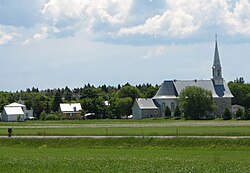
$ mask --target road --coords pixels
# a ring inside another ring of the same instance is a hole
[[[14,136],[10,137],[6,136],[0,136],[0,138],[13,138],[18,139],[18,138],[37,139],[44,139],[44,138],[48,139],[65,138],[88,138],[97,139],[114,138],[150,138],[165,139],[182,138],[197,138],[214,139],[250,139],[250,136]]]

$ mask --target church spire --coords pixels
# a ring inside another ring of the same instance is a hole
[[[213,67],[221,67],[219,56],[218,48],[217,41],[217,33],[215,36],[215,45],[214,60]]]
[[[215,40],[215,45],[214,60],[212,70],[213,74],[213,78],[212,78],[215,85],[223,85],[222,70],[221,64],[220,61],[218,48],[217,39],[217,35],[216,33]]]

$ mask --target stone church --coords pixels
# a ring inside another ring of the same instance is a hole
[[[233,96],[228,86],[226,81],[222,78],[222,67],[220,61],[218,47],[217,42],[216,38],[215,45],[214,60],[212,68],[212,79],[208,80],[170,80],[164,81],[156,94],[153,98],[137,98],[134,103],[132,109],[133,119],[140,119],[152,117],[165,117],[165,109],[168,105],[173,115],[175,109],[178,104],[177,99],[182,90],[189,86],[193,86],[200,87],[207,90],[211,90],[215,103],[217,104],[218,110],[215,114],[221,116],[225,108],[231,109],[231,100]]]

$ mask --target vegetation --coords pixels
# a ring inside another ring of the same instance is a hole
[[[84,172],[115,172],[204,172],[249,172],[250,167],[248,163],[250,162],[249,153],[250,155],[249,139],[185,139],[181,138],[171,139],[134,139],[130,138],[120,139],[67,139],[0,139],[0,150],[1,148],[0,156],[2,159],[0,163],[0,172],[34,172],[34,169],[37,173],[42,172]]]
[[[13,132],[13,136],[27,136],[31,135],[42,136],[106,136],[165,136],[250,136],[250,122],[238,121],[233,120],[225,121],[221,120],[205,121],[188,121],[180,120],[176,121],[173,117],[167,120],[163,119],[156,120],[152,119],[146,119],[141,121],[131,120],[112,120],[108,119],[104,120],[76,121],[64,121],[60,120],[54,121],[33,121],[20,123],[16,122],[10,123],[0,123],[0,136],[7,136],[7,129],[12,126]]]
[[[166,105],[165,112],[165,118],[170,118],[172,114],[170,108],[167,106]]]
[[[89,84],[83,86],[83,87],[71,89],[66,86],[65,88],[40,90],[37,88],[27,88],[26,91],[6,92],[0,92],[0,112],[2,112],[4,106],[13,102],[18,102],[19,99],[23,100],[28,109],[33,109],[35,117],[38,119],[49,120],[56,120],[61,118],[58,114],[59,104],[63,102],[68,103],[80,102],[83,109],[84,109],[82,113],[94,113],[100,118],[108,118],[112,119],[117,118],[121,118],[131,114],[131,108],[135,98],[139,97],[144,98],[151,98],[155,95],[160,86],[156,85],[147,84],[132,86],[128,83],[124,85],[118,85],[117,87],[104,85],[96,87]],[[211,118],[209,112],[213,112],[215,107],[210,97],[211,93],[206,91],[202,91],[196,88],[190,87],[189,90],[189,94],[186,90],[182,95],[193,94],[188,96],[190,104],[187,104],[187,97],[181,95],[180,102],[180,108],[175,108],[174,117],[178,120],[183,114],[186,119],[198,119]],[[250,118],[249,110],[250,106],[250,84],[246,83],[242,77],[228,83],[229,88],[234,96],[232,100],[232,104],[237,104],[245,107],[245,109],[241,115],[237,115],[237,119],[244,120],[249,120]],[[200,97],[194,102],[196,96]]]
[[[210,118],[212,112],[213,113],[216,109],[216,107],[212,96],[212,92],[198,87],[193,86],[185,88],[180,94],[179,99],[179,101],[178,99],[180,107],[184,114],[184,118],[187,119],[194,119],[196,120],[201,119],[205,119]]]
[[[0,112],[2,112],[4,106],[13,102],[18,102],[19,98],[24,101],[27,109],[34,109],[34,114],[37,119],[61,119],[57,115],[59,108],[59,103],[69,103],[80,102],[82,107],[86,113],[94,113],[100,118],[119,118],[132,114],[131,109],[134,99],[138,97],[146,98],[153,97],[157,91],[159,87],[158,85],[145,84],[136,86],[132,86],[128,83],[122,86],[120,84],[116,87],[103,85],[98,87],[88,84],[83,87],[79,88],[75,88],[72,90],[67,87],[59,89],[48,89],[40,91],[38,88],[27,89],[26,91],[6,92],[0,92]]]
[[[229,109],[227,108],[225,108],[225,109],[222,116],[223,120],[228,120],[232,119],[232,115]]]

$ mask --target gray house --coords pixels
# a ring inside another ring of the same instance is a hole
[[[217,115],[221,115],[225,108],[231,109],[231,100],[233,96],[226,83],[222,76],[222,69],[220,61],[217,43],[217,39],[215,43],[215,47],[214,60],[212,70],[212,79],[208,80],[172,80],[164,81],[156,94],[153,98],[147,99],[138,98],[135,101],[132,108],[133,118],[135,119],[139,119],[153,117],[164,117],[165,109],[168,105],[173,115],[175,109],[178,104],[177,99],[182,90],[189,86],[195,86],[200,87],[207,90],[210,90],[215,101],[218,107]]]

